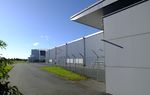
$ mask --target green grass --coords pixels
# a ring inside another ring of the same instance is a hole
[[[14,67],[9,65],[5,67],[4,70],[6,73],[7,73]],[[0,73],[0,79],[2,77],[2,73]]]
[[[13,61],[14,64],[22,64],[27,63],[27,61]]]
[[[7,72],[8,72],[14,67],[9,65],[4,68],[6,71]]]
[[[84,76],[82,76],[80,75],[65,69],[61,67],[55,66],[43,66],[45,67],[41,67],[41,69],[49,72],[55,74],[64,78],[68,80],[77,81],[81,80],[85,80],[88,78]]]

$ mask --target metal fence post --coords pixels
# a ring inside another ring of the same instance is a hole
[[[83,66],[86,66],[86,44],[85,39],[87,38],[83,37],[84,45],[84,55],[83,62]]]
[[[75,62],[76,60],[76,56],[73,54],[72,53],[73,59],[73,63],[75,66],[75,70],[73,71],[76,71],[76,62]]]
[[[57,61],[57,47],[55,47],[55,65]]]
[[[68,44],[66,42],[66,60],[65,61],[67,62],[65,62],[67,66],[68,53]]]

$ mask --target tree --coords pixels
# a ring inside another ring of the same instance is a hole
[[[5,49],[7,45],[4,41],[0,40],[0,47],[1,49]]]
[[[6,58],[2,57],[0,57],[0,74],[1,74],[0,78],[1,80],[6,78],[7,76],[7,75],[4,69],[6,67],[7,63],[7,62]],[[1,49],[5,49],[7,45],[4,41],[0,40],[0,47]]]
[[[7,80],[8,78],[9,77],[5,68],[7,65],[11,63],[11,60],[7,59],[3,57],[1,57],[0,60],[0,95],[23,95],[18,89],[16,86],[11,86],[9,81]],[[0,47],[1,49],[5,49],[7,45],[4,41],[0,40]]]

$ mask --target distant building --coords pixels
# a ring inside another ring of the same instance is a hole
[[[32,49],[31,52],[31,54],[29,58],[28,57],[29,61],[30,62],[45,62],[46,56],[46,50],[42,49]]]

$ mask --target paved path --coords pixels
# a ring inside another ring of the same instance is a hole
[[[69,81],[52,74],[49,73],[45,71],[40,70],[39,68],[44,65],[40,64],[37,64],[33,63],[35,64],[19,64],[15,65],[15,66],[9,73],[10,77],[9,81],[10,80],[12,84],[17,86],[21,92],[25,95],[102,95],[99,93],[104,90],[103,87],[103,83],[97,82],[93,80],[82,81],[78,82]]]

